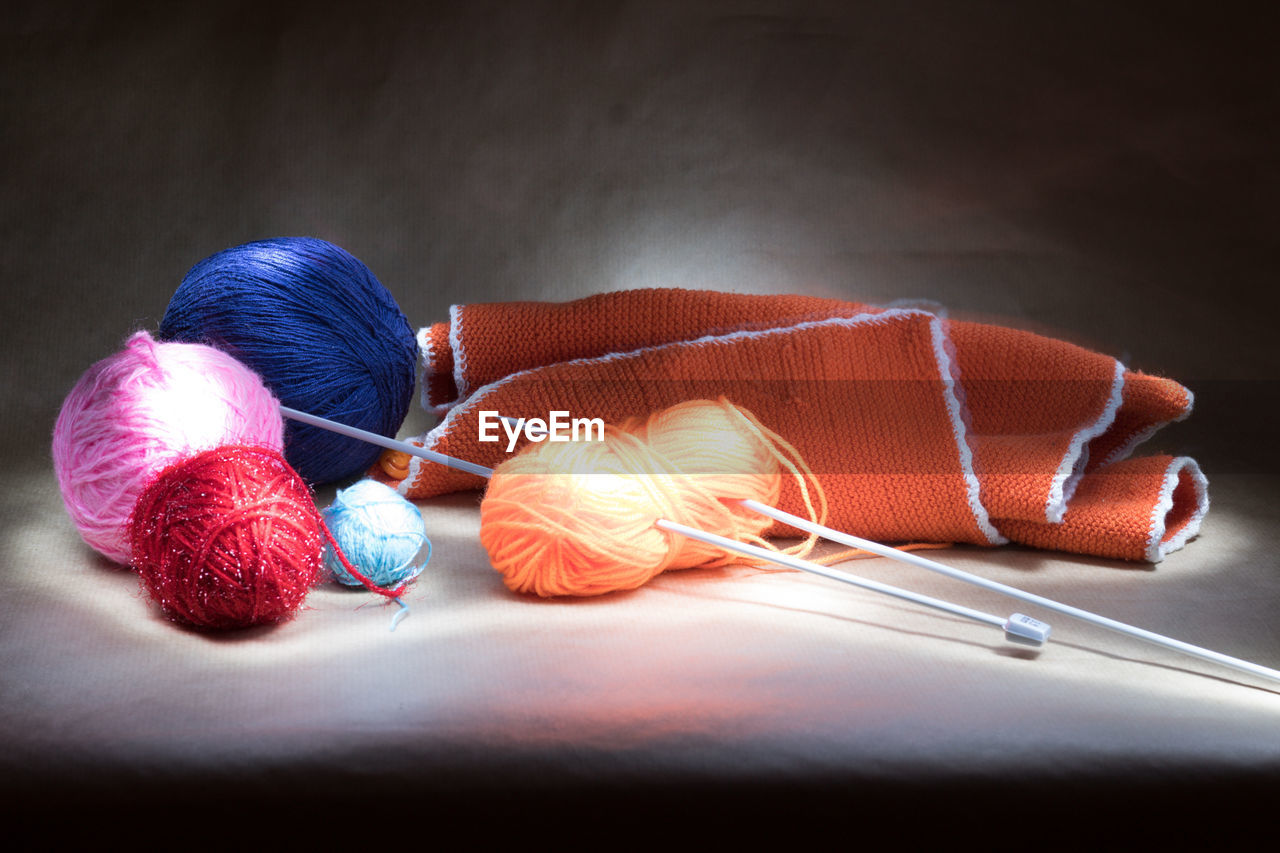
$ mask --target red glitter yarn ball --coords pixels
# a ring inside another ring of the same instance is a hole
[[[136,504],[130,528],[133,562],[148,593],[172,619],[203,628],[230,629],[281,621],[296,613],[316,579],[322,563],[324,539],[320,517],[306,484],[277,451],[259,447],[227,446],[196,455],[166,468],[147,486]]]

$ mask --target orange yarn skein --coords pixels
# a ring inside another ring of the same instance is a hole
[[[794,448],[743,410],[724,399],[692,401],[607,429],[603,441],[535,444],[496,468],[481,506],[481,542],[509,589],[548,597],[562,595],[588,596],[636,588],[665,570],[752,561],[654,526],[664,518],[731,538],[773,548],[761,536],[774,522],[738,506],[737,500],[749,498],[773,505],[782,491],[784,471],[796,478],[811,519],[825,521],[826,503],[820,486]],[[808,553],[817,538],[812,536],[786,553]]]

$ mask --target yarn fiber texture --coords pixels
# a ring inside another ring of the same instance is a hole
[[[108,559],[124,564],[131,560],[128,524],[138,498],[150,480],[171,464],[205,450],[228,444],[258,445],[278,451],[283,448],[283,426],[277,401],[253,372],[220,350],[197,344],[156,342],[147,332],[132,335],[122,351],[100,361],[86,371],[65,399],[52,435],[52,459],[65,507],[85,542]]]
[[[323,510],[322,515],[334,539],[348,560],[372,583],[381,587],[393,587],[417,577],[424,569],[429,559],[431,546],[419,508],[379,481],[366,479],[338,492],[332,504]],[[326,545],[324,553],[324,566],[338,583],[350,586],[365,585],[345,568],[332,545]],[[419,557],[425,546],[426,553]]]
[[[406,416],[414,387],[418,347],[411,327],[389,292],[365,265],[340,247],[316,238],[294,237],[258,241],[230,248],[202,260],[189,271],[171,299],[159,329],[164,339],[205,343],[224,349],[257,372],[285,406],[393,438]],[[285,449],[287,459],[303,478],[312,483],[333,482],[367,469],[378,456],[378,447],[291,420],[286,426]]]
[[[131,526],[133,560],[146,591],[171,619],[210,630],[241,628],[286,620],[298,610],[321,570],[324,538],[319,514],[307,486],[278,451],[246,446],[227,446],[204,452],[167,468],[145,489],[137,504]]]
[[[748,498],[775,505],[784,481],[784,469],[797,478],[811,517],[825,515],[825,510],[815,510],[807,489],[812,477],[787,443],[729,402],[697,400],[674,406],[642,420],[632,420],[607,430],[603,441],[534,444],[495,470],[481,505],[481,543],[510,590],[544,596],[589,596],[637,588],[665,570],[751,562],[713,546],[658,528],[654,523],[663,518],[730,538],[768,546],[761,536],[774,522],[735,503]],[[793,554],[812,548],[812,539],[790,550]]]

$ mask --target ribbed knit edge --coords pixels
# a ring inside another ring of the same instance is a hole
[[[1105,432],[1114,422],[1122,401],[1125,378],[1125,366],[1117,360],[1114,366],[1113,380],[1108,400],[1098,418],[1075,433],[1053,479],[1046,503],[1046,519],[1049,524],[1061,524],[1069,504],[1089,462],[1088,442]]]
[[[1160,562],[1166,556],[1182,547],[1199,532],[1202,521],[1209,508],[1208,484],[1207,479],[1198,465],[1191,457],[1175,457],[1166,470],[1159,498],[1153,507],[1145,557],[1150,563]],[[1190,475],[1194,491],[1195,508],[1190,517],[1180,530],[1166,540],[1166,523],[1174,508],[1174,495],[1183,471]]]

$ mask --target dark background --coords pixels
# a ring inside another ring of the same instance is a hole
[[[117,349],[130,329],[154,326],[186,269],[214,251],[256,238],[304,234],[330,239],[364,260],[396,296],[414,326],[441,319],[451,302],[530,298],[563,299],[614,288],[654,286],[817,292],[867,301],[933,298],[957,312],[1038,329],[1104,350],[1134,367],[1177,377],[1201,396],[1198,417],[1180,428],[1182,444],[1209,469],[1274,469],[1275,455],[1255,413],[1272,414],[1280,362],[1268,342],[1276,310],[1277,69],[1270,32],[1254,5],[1193,3],[681,2],[674,3],[161,3],[9,4],[0,52],[3,87],[3,290],[6,435],[46,430],[64,393],[87,364]]]
[[[8,3],[0,14],[0,314],[4,317],[0,459],[10,479],[3,509],[12,531],[31,519],[30,489],[51,489],[47,443],[60,402],[82,371],[139,328],[154,328],[184,272],[207,254],[250,240],[283,235],[322,236],[360,257],[392,291],[414,327],[444,318],[451,302],[573,298],[608,289],[657,286],[810,293],[867,301],[935,299],[956,315],[1019,326],[1076,341],[1187,384],[1197,395],[1196,415],[1157,438],[1160,448],[1195,456],[1213,478],[1280,474],[1274,427],[1278,406],[1277,306],[1278,70],[1266,3],[930,2]],[[1139,772],[1116,789],[1086,781],[1019,793],[957,767],[955,775],[857,794],[877,807],[983,790],[1015,807],[1089,798],[1092,807],[1207,801],[1214,779],[1192,777],[1187,788],[1145,787]],[[1258,531],[1275,527],[1274,479],[1254,480],[1233,504]],[[617,814],[639,787],[598,788],[577,777],[568,787]],[[274,809],[291,799],[266,769],[238,769]],[[70,809],[131,807],[108,780]],[[738,801],[745,814],[786,794],[760,780]],[[789,792],[817,798],[832,793],[820,777]],[[699,787],[674,792],[659,780],[651,792],[688,803]],[[478,764],[481,788],[505,773]],[[306,767],[284,774],[290,785],[310,776]],[[185,795],[200,808],[196,773]]]

